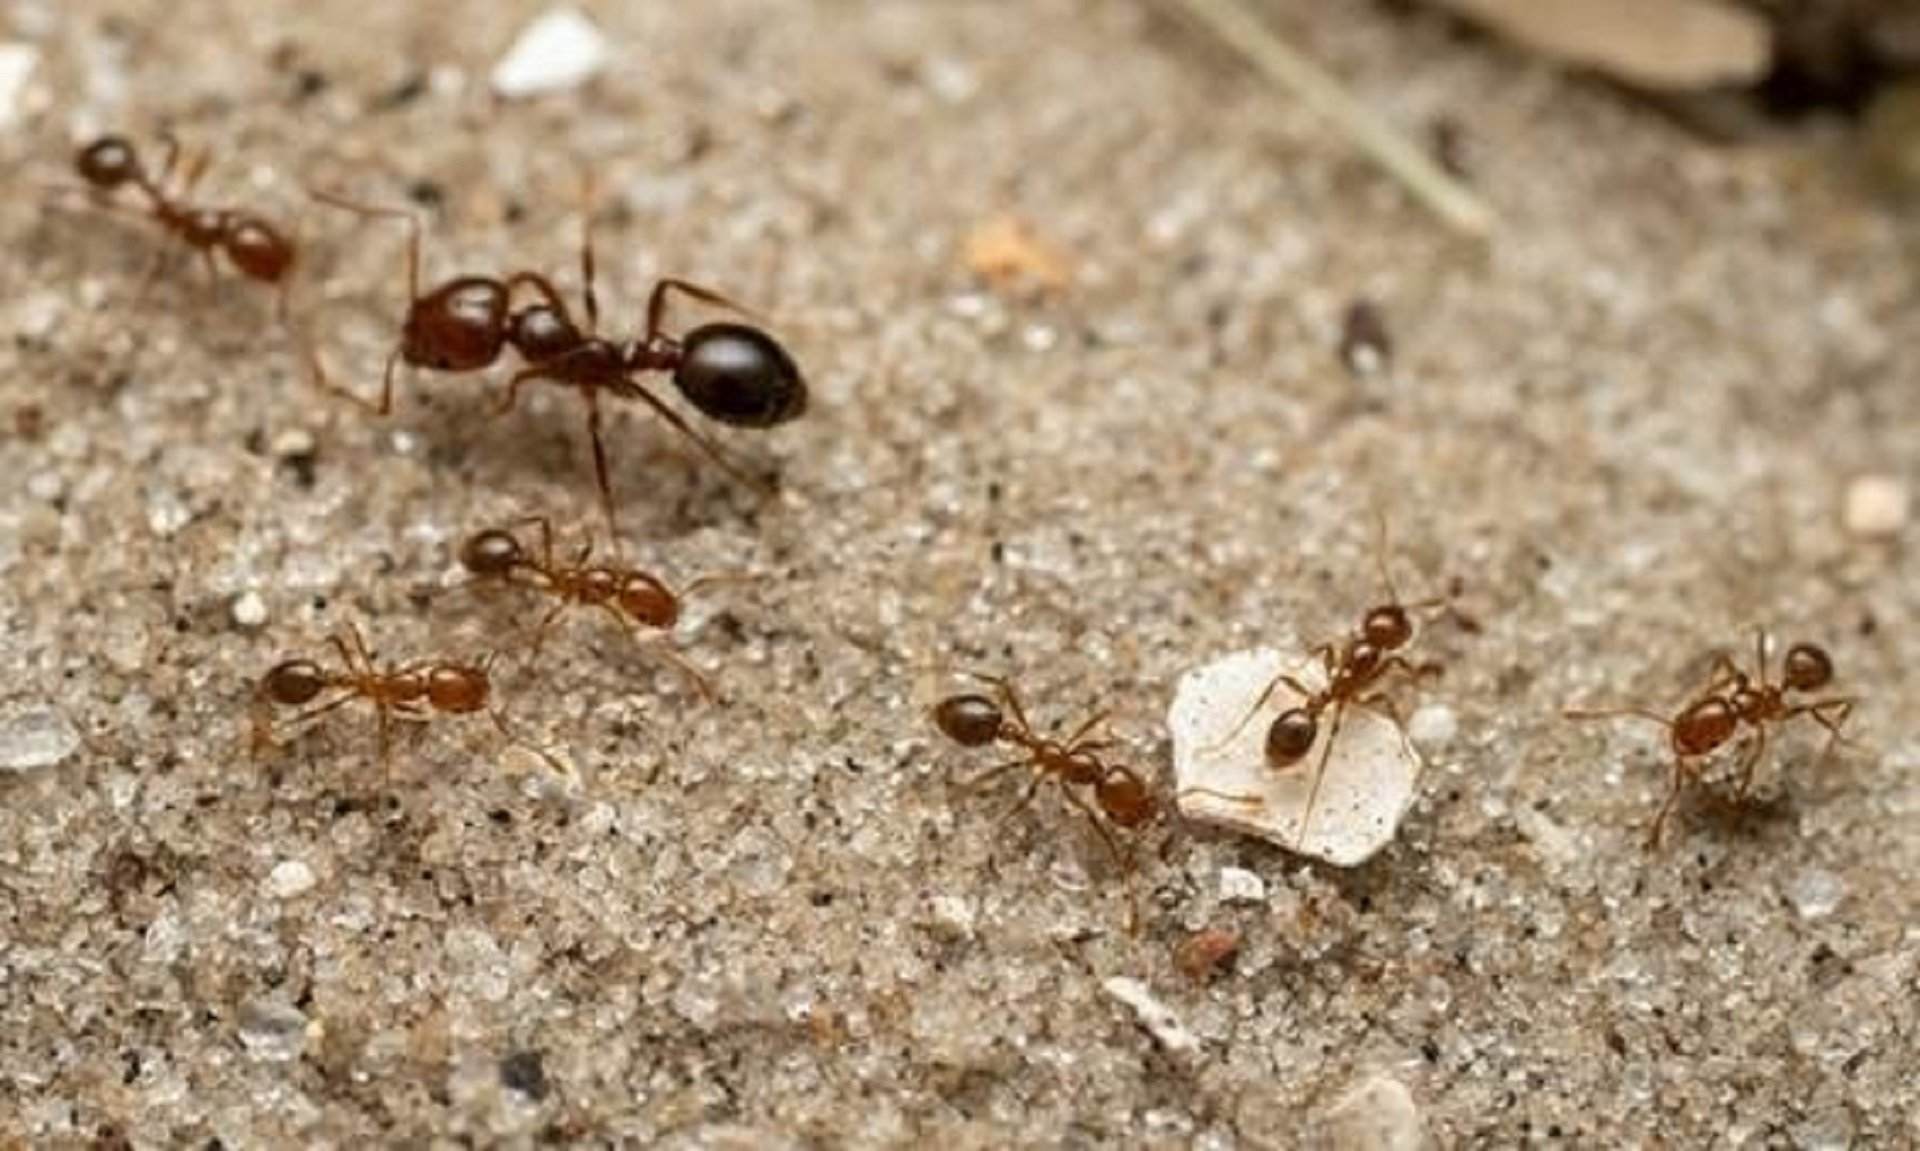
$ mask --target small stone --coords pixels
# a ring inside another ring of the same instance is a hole
[[[0,721],[0,770],[23,772],[55,766],[69,758],[81,745],[80,733],[62,713],[43,705],[33,705],[13,711]]]
[[[1845,896],[1844,882],[1833,873],[1820,868],[1808,868],[1800,871],[1789,881],[1785,894],[1802,920],[1814,921],[1830,915],[1838,906]]]
[[[1408,737],[1420,751],[1431,753],[1442,750],[1454,740],[1458,731],[1458,722],[1455,712],[1447,706],[1438,704],[1428,704],[1417,709],[1408,722]]]
[[[41,502],[51,504],[56,503],[65,492],[65,480],[58,472],[45,471],[34,474],[28,478],[26,489],[30,497]]]
[[[972,905],[963,897],[952,895],[939,895],[929,901],[930,918],[929,923],[935,934],[954,941],[970,940],[975,933],[976,917]]]
[[[1235,867],[1223,867],[1219,876],[1219,892],[1221,902],[1230,904],[1237,903],[1254,904],[1263,903],[1266,898],[1266,887],[1262,878],[1256,873]]]
[[[561,7],[548,10],[525,27],[491,73],[491,86],[497,95],[510,99],[563,91],[578,87],[600,71],[610,55],[608,44],[595,24],[575,8]]]
[[[1171,1009],[1154,997],[1143,982],[1129,977],[1111,977],[1101,985],[1109,996],[1131,1009],[1141,1025],[1163,1049],[1174,1055],[1190,1055],[1198,1051],[1199,1041]]]
[[[1347,868],[1365,861],[1391,841],[1415,794],[1422,762],[1391,719],[1367,707],[1350,707],[1345,711],[1338,739],[1316,787],[1315,777],[1332,724],[1323,720],[1315,743],[1303,759],[1285,771],[1268,766],[1264,752],[1266,733],[1276,715],[1299,702],[1297,694],[1275,678],[1284,671],[1312,690],[1325,680],[1323,664],[1310,656],[1260,649],[1235,652],[1187,673],[1181,680],[1166,721],[1172,737],[1177,804],[1187,818],[1266,839],[1291,851]],[[1256,715],[1248,712],[1270,685],[1275,685]]]
[[[548,1093],[548,1082],[545,1072],[542,1052],[537,1051],[517,1051],[501,1059],[499,1065],[499,1077],[502,1085],[516,1091],[535,1102],[545,1099]]]
[[[1848,486],[1844,498],[1843,521],[1847,530],[1857,536],[1873,538],[1891,537],[1899,533],[1911,516],[1911,493],[1906,484],[1898,477],[1880,474],[1858,476]]]
[[[317,449],[315,438],[309,430],[303,427],[291,427],[276,433],[269,446],[274,457],[284,460],[313,456]]]
[[[40,50],[32,44],[20,42],[0,42],[0,128],[10,127],[20,119],[25,91],[38,62]]]
[[[293,898],[312,890],[318,881],[308,865],[298,860],[286,860],[276,865],[270,872],[267,885],[270,893],[279,898]]]
[[[310,1023],[305,1014],[291,1005],[276,999],[254,998],[242,1003],[239,1010],[238,1035],[249,1056],[257,1062],[277,1063],[292,1062],[302,1054],[309,1039],[317,1037],[318,1025]]]
[[[1364,1081],[1340,1099],[1327,1114],[1326,1123],[1331,1145],[1339,1151],[1419,1151],[1428,1144],[1422,1118],[1409,1089],[1397,1080],[1386,1076],[1374,1076]]]
[[[1230,963],[1239,950],[1239,937],[1234,932],[1220,928],[1207,928],[1189,936],[1175,948],[1173,959],[1175,967],[1190,978],[1203,982]]]
[[[263,599],[257,592],[250,590],[235,598],[230,608],[230,614],[233,622],[236,626],[246,629],[256,629],[264,625],[268,620],[268,609]]]
[[[1352,375],[1363,378],[1377,375],[1388,366],[1392,353],[1392,344],[1383,313],[1378,305],[1363,299],[1351,303],[1343,318],[1339,352],[1342,361]]]

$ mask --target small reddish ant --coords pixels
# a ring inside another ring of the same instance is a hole
[[[992,686],[998,698],[976,693],[957,694],[940,701],[931,712],[935,725],[946,737],[965,748],[980,748],[998,744],[1010,745],[1018,756],[981,772],[960,786],[965,793],[978,790],[1005,773],[1022,767],[1031,769],[1034,777],[1012,810],[1025,808],[1045,781],[1056,782],[1065,800],[1086,816],[1124,872],[1130,903],[1130,930],[1138,930],[1138,911],[1132,855],[1122,850],[1107,824],[1133,830],[1151,819],[1159,807],[1145,780],[1129,767],[1105,763],[1096,753],[1114,745],[1114,740],[1087,738],[1108,713],[1101,711],[1088,718],[1064,742],[1036,734],[1010,681],[976,673],[972,677]],[[1091,788],[1091,802],[1074,788]]]
[[[529,651],[536,656],[551,623],[571,605],[603,609],[637,639],[641,628],[669,632],[679,620],[682,599],[655,575],[625,564],[590,564],[592,541],[584,542],[569,562],[556,559],[551,524],[544,515],[520,521],[537,526],[541,543],[536,551],[529,551],[511,531],[492,527],[478,532],[466,539],[459,553],[461,565],[471,574],[482,579],[536,588],[557,601],[537,625]],[[703,697],[711,702],[716,698],[709,682],[700,671],[671,648],[660,647],[661,654],[692,681]],[[688,592],[724,577],[710,577],[688,584]]]
[[[391,721],[426,722],[434,714],[468,714],[486,710],[491,693],[490,654],[479,666],[441,660],[426,660],[378,669],[357,628],[351,625],[328,638],[343,666],[333,671],[306,657],[283,661],[266,672],[258,683],[252,745],[256,756],[273,742],[271,706],[304,708],[285,723],[287,727],[302,726],[359,698],[376,708],[381,761],[389,758]],[[504,733],[510,735],[498,711],[489,713]],[[319,703],[313,702],[327,692],[339,693]]]
[[[75,156],[75,169],[98,200],[131,185],[146,198],[146,212],[166,231],[202,254],[210,274],[216,272],[215,253],[223,253],[241,275],[279,288],[277,310],[284,319],[297,244],[260,216],[239,210],[196,205],[187,200],[206,168],[210,153],[202,151],[190,158],[175,192],[167,189],[179,158],[180,148],[173,136],[164,136],[166,155],[157,179],[147,171],[131,141],[111,134],[92,141]],[[157,259],[149,279],[160,270],[164,257]]]
[[[1315,691],[1284,670],[1271,679],[1246,714],[1214,748],[1230,743],[1260,711],[1283,683],[1301,699],[1275,717],[1264,740],[1264,760],[1271,771],[1284,772],[1297,767],[1319,741],[1322,718],[1331,710],[1332,718],[1313,773],[1295,842],[1305,843],[1332,751],[1349,707],[1364,707],[1384,716],[1404,733],[1404,724],[1386,691],[1390,677],[1401,675],[1414,680],[1441,672],[1440,665],[1432,661],[1416,666],[1402,654],[1416,636],[1412,612],[1435,608],[1451,613],[1466,630],[1476,630],[1479,624],[1452,607],[1458,584],[1448,594],[1409,604],[1400,601],[1388,568],[1385,520],[1380,523],[1377,560],[1389,600],[1366,610],[1357,629],[1337,641],[1325,642],[1311,650],[1324,669],[1325,685]]]
[[[641,401],[737,479],[765,488],[731,463],[722,449],[634,377],[647,372],[666,373],[683,396],[707,417],[736,427],[767,428],[798,418],[807,408],[807,387],[796,365],[783,346],[759,328],[732,322],[703,323],[677,339],[662,331],[669,295],[676,292],[707,304],[739,310],[730,299],[679,278],[658,280],[649,296],[643,337],[619,343],[599,337],[591,211],[584,213],[581,258],[586,327],[579,327],[554,283],[539,273],[523,270],[504,277],[458,276],[424,293],[420,290],[421,225],[412,211],[364,204],[318,189],[312,193],[325,203],[365,216],[402,219],[409,228],[406,265],[409,303],[400,338],[385,365],[379,399],[373,402],[329,383],[314,356],[314,372],[324,387],[384,416],[391,410],[394,372],[399,361],[436,372],[467,373],[491,367],[510,345],[527,364],[512,376],[495,415],[511,412],[524,385],[543,380],[577,388],[586,404],[597,481],[610,531],[619,538],[601,426],[600,395]],[[521,286],[532,290],[540,300],[515,308],[512,293]]]
[[[1835,697],[1800,703],[1789,700],[1789,693],[1813,693],[1828,686],[1836,675],[1832,659],[1823,648],[1808,642],[1795,643],[1785,652],[1780,683],[1768,680],[1766,631],[1756,628],[1754,674],[1743,672],[1724,651],[1717,654],[1710,680],[1671,718],[1643,708],[1565,709],[1566,717],[1582,721],[1626,717],[1646,719],[1666,727],[1673,760],[1670,789],[1650,829],[1649,848],[1660,846],[1665,826],[1686,784],[1700,780],[1704,759],[1735,738],[1743,724],[1755,732],[1737,769],[1736,799],[1746,798],[1774,727],[1798,716],[1807,715],[1829,732],[1829,753],[1834,743],[1848,743],[1842,729],[1855,703],[1850,697]]]

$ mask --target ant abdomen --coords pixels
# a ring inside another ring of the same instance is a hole
[[[999,738],[1004,728],[1004,717],[999,705],[987,697],[976,694],[963,694],[944,699],[934,709],[933,717],[938,730],[961,746],[978,748],[989,745]]]
[[[1306,756],[1317,740],[1318,728],[1317,717],[1303,707],[1294,707],[1283,712],[1270,724],[1265,745],[1265,757],[1268,765],[1276,769],[1289,768]]]
[[[498,529],[487,529],[474,534],[462,545],[459,562],[472,574],[483,576],[504,576],[524,562],[525,557],[519,541],[509,532]]]
[[[645,573],[636,572],[627,576],[617,592],[617,603],[622,613],[641,625],[656,629],[665,630],[673,628],[678,622],[680,611],[679,599],[659,580]]]
[[[1111,773],[1095,785],[1096,797],[1102,810],[1113,823],[1129,828],[1141,825],[1152,818],[1156,810],[1155,801],[1143,781],[1131,774]]]
[[[287,706],[303,705],[317,697],[326,687],[328,679],[323,670],[311,660],[297,659],[284,662],[271,668],[262,679],[262,693],[274,703]]]
[[[673,381],[688,401],[710,418],[738,427],[764,428],[787,422],[805,414],[808,390],[796,364],[780,344],[763,331],[745,324],[718,322],[697,327],[683,337]]]
[[[487,278],[467,276],[455,278],[422,298],[409,311],[402,337],[402,354],[408,363],[442,372],[475,371],[495,363],[506,343],[506,322],[509,300],[507,289],[501,282]]]
[[[1674,749],[1681,756],[1698,756],[1711,752],[1733,736],[1740,719],[1734,705],[1719,697],[1710,697],[1699,701],[1682,712],[1673,722],[1671,738]]]
[[[434,710],[454,714],[477,712],[485,708],[490,692],[490,684],[486,673],[480,669],[454,665],[438,665],[429,670],[426,676],[425,693]]]
[[[293,244],[263,221],[255,217],[239,213],[226,213],[220,244],[230,261],[241,273],[255,280],[270,283],[279,283],[295,264],[296,254]]]

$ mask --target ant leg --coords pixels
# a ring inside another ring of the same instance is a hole
[[[1673,723],[1668,718],[1646,709],[1630,707],[1595,709],[1567,708],[1562,710],[1562,717],[1579,721],[1586,721],[1619,718],[1636,718],[1645,719],[1671,729]]]
[[[533,638],[528,650],[527,663],[531,663],[538,658],[551,625],[559,615],[563,613],[568,605],[563,601],[549,609],[534,630]]]
[[[1063,785],[1061,792],[1065,799],[1084,814],[1101,838],[1116,863],[1122,870],[1129,900],[1129,934],[1137,934],[1139,923],[1138,899],[1134,881],[1135,866],[1131,854],[1123,851],[1097,810],[1081,796]]]
[[[1205,796],[1246,806],[1265,806],[1265,799],[1259,796],[1229,793],[1202,787],[1183,788],[1175,795],[1176,805],[1181,798],[1190,795]]]
[[[1755,673],[1759,684],[1762,689],[1766,688],[1768,684],[1767,671],[1767,635],[1763,626],[1755,626]]]
[[[305,727],[315,720],[351,702],[359,696],[356,692],[349,690],[332,699],[308,707],[277,724],[268,716],[256,717],[254,735],[255,754],[256,758],[260,749],[272,743],[276,728],[286,731]]]
[[[520,390],[526,384],[543,380],[565,383],[550,373],[548,365],[537,365],[521,369],[510,378],[506,393],[490,414],[494,418],[499,418],[509,413],[515,408]]]
[[[1665,825],[1673,810],[1682,791],[1686,776],[1682,758],[1676,757],[1673,764],[1670,787],[1666,798],[1658,812],[1650,830],[1647,846],[1647,850],[1657,850],[1662,843]]]
[[[665,314],[667,295],[670,291],[677,291],[699,301],[750,316],[750,311],[731,299],[711,290],[684,280],[668,278],[656,282],[649,296],[645,334],[646,341],[650,342],[660,333]]]
[[[349,621],[345,624],[344,630],[359,658],[361,668],[368,673],[374,672],[376,655],[366,644],[361,632],[356,623]]]
[[[1300,846],[1305,843],[1332,750],[1340,732],[1346,710],[1345,701],[1335,704],[1333,719],[1314,773],[1296,841]]]
[[[528,271],[521,271],[509,275],[504,282],[510,296],[515,287],[524,285],[530,287],[542,298],[543,302],[556,311],[569,327],[574,326],[571,312],[558,288],[544,274]]]
[[[1787,713],[1787,719],[1805,713],[1829,732],[1829,739],[1822,755],[1822,761],[1829,757],[1836,745],[1854,746],[1854,741],[1847,737],[1842,729],[1857,702],[1851,697],[1837,697],[1791,708]]]
[[[1769,738],[1769,730],[1765,725],[1757,726],[1757,734],[1743,757],[1737,773],[1738,779],[1735,790],[1736,799],[1744,800],[1749,794],[1758,764],[1768,744]]]
[[[1110,709],[1101,709],[1090,716],[1064,741],[1064,745],[1069,751],[1090,749],[1111,744],[1111,740],[1099,741],[1095,743],[1082,743],[1083,738],[1110,715]]]
[[[1005,762],[984,770],[954,786],[961,795],[971,795],[983,790],[989,784],[1011,770],[1031,765],[1034,761],[1030,755]]]
[[[590,172],[583,178],[582,201],[582,242],[581,257],[584,306],[587,320],[586,332],[590,337],[597,332],[599,312],[595,287],[595,254],[593,238],[593,216],[594,182]]]
[[[583,389],[588,409],[588,427],[597,483],[613,549],[617,557],[621,549],[621,541],[602,430],[602,418],[596,389]]]
[[[663,640],[642,636],[634,622],[608,602],[597,605],[614,617],[637,646],[651,649],[672,665],[693,683],[705,702],[711,705],[719,703],[718,697],[708,678],[693,664]]]
[[[402,346],[396,345],[387,358],[383,373],[380,395],[377,401],[369,400],[345,387],[333,382],[326,372],[316,348],[309,340],[306,353],[314,383],[323,391],[353,403],[374,416],[383,417],[391,412],[395,370],[402,354]]]
[[[503,712],[497,708],[489,708],[487,713],[499,731],[513,744],[529,751],[538,757],[558,774],[572,779],[576,774],[571,767],[546,750],[539,747],[515,732],[507,722]]]
[[[676,411],[638,382],[628,376],[615,394],[628,398],[638,398],[677,431],[690,440],[720,467],[737,480],[766,492],[774,490],[768,482],[747,473],[731,461],[719,445],[693,427]]]

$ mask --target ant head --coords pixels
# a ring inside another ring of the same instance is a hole
[[[462,713],[480,711],[486,704],[491,689],[487,672],[482,668],[453,665],[438,665],[428,671],[426,679],[426,692],[430,705],[439,712]]]
[[[75,158],[75,168],[87,183],[102,191],[108,191],[130,182],[138,181],[142,176],[142,169],[135,149],[129,141],[120,136],[106,136],[96,140],[80,151]]]
[[[1366,642],[1381,651],[1393,651],[1403,646],[1412,638],[1413,630],[1411,621],[1405,608],[1396,603],[1373,608],[1367,612],[1362,625],[1362,634]]]
[[[1265,743],[1265,757],[1269,766],[1278,769],[1290,767],[1306,756],[1316,741],[1318,732],[1318,720],[1313,713],[1302,707],[1294,707],[1280,714],[1270,726]]]
[[[617,592],[617,602],[622,613],[641,625],[658,629],[670,629],[677,623],[680,611],[679,599],[659,579],[642,572],[634,572],[625,577]]]
[[[402,356],[409,364],[443,372],[475,371],[495,363],[505,343],[508,297],[505,285],[485,277],[459,277],[414,300],[408,310],[401,341]]]
[[[227,215],[220,245],[236,268],[249,278],[265,283],[279,283],[293,266],[296,257],[294,245],[265,222],[248,215]]]
[[[577,347],[584,337],[564,313],[550,304],[540,303],[526,306],[514,312],[508,320],[507,340],[527,361],[535,363],[555,358]]]
[[[807,406],[807,387],[793,360],[779,343],[761,330],[744,324],[720,322],[696,327],[684,337],[673,379],[676,386],[696,408],[711,418],[733,426],[760,428],[784,423],[803,415]]]
[[[304,658],[284,662],[270,669],[262,678],[260,688],[265,698],[278,705],[297,706],[310,702],[324,690],[327,684],[327,676],[315,662]]]
[[[1005,723],[1000,705],[988,697],[977,694],[963,694],[947,698],[936,705],[933,714],[935,724],[948,738],[965,747],[981,747],[993,743],[1002,733]]]
[[[485,529],[469,537],[461,547],[460,562],[470,573],[480,576],[503,576],[525,560],[524,552],[517,538],[510,533],[500,529]]]
[[[1801,692],[1818,690],[1828,685],[1834,679],[1834,668],[1830,656],[1819,646],[1805,642],[1793,645],[1786,654],[1783,667],[1784,684],[1788,689]]]

